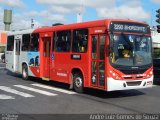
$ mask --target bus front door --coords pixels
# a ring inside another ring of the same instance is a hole
[[[50,76],[50,52],[51,38],[49,37],[44,37],[43,40],[43,75],[42,79],[47,80],[49,80]]]
[[[15,36],[14,49],[15,47],[14,54],[14,72],[20,72],[19,67],[19,66],[20,60],[19,62],[20,56],[20,45],[21,47],[20,42],[21,44],[20,40],[20,36]]]
[[[92,37],[92,73],[91,82],[92,86],[97,87],[104,89],[105,85],[105,44],[106,36],[104,35],[95,35],[93,36]]]

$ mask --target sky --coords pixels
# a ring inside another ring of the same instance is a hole
[[[160,0],[0,0],[0,30],[4,30],[3,16],[4,10],[4,9],[8,9],[13,11],[13,15],[11,27],[12,30],[26,29],[31,28],[31,19],[35,20],[34,21],[35,29],[36,27],[45,26],[50,26],[55,23],[60,23],[67,24],[76,23],[77,21],[77,13],[81,13],[83,17],[82,21],[90,21],[104,19],[129,19],[136,20],[144,22],[146,22],[151,26],[155,26],[157,25],[155,21],[156,19],[156,10],[160,8]]]

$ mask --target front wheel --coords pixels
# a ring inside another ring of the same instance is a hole
[[[26,64],[22,66],[22,77],[24,80],[28,80],[28,76],[29,78],[28,73],[28,68]]]
[[[73,78],[73,87],[75,91],[79,93],[83,93],[84,89],[83,82],[83,78],[82,74],[78,73],[76,73]]]

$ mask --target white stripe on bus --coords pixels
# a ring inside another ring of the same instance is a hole
[[[34,96],[27,93],[21,92],[16,90],[9,87],[4,86],[0,86],[0,90],[2,90],[6,92],[7,92],[21,96],[26,97],[34,97]]]
[[[3,100],[6,99],[16,99],[14,97],[6,95],[0,94],[0,100],[3,99]]]
[[[13,85],[16,87],[20,88],[31,91],[39,93],[44,95],[51,96],[56,96],[57,94],[52,93],[38,89],[32,88],[27,86],[21,85]]]
[[[58,88],[45,85],[39,84],[31,84],[31,85],[43,88],[56,91],[68,94],[76,94],[78,93],[74,92],[71,91]]]

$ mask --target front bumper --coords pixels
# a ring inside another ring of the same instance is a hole
[[[116,80],[112,78],[108,78],[107,81],[107,91],[111,91],[122,90],[137,89],[152,87],[153,83],[153,75],[151,78],[140,80]]]

